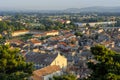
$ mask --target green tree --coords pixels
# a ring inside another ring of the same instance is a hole
[[[77,80],[75,76],[71,74],[67,74],[69,75],[56,76],[53,77],[53,80]]]
[[[0,21],[0,33],[3,32],[3,31],[8,29],[8,26],[6,22]]]
[[[77,31],[78,32],[75,32],[76,37],[77,36],[81,36],[82,38],[83,34],[82,33]]]
[[[9,45],[0,45],[0,80],[26,80],[24,79],[28,77],[32,74],[33,68],[33,64],[31,63],[26,63],[24,58],[20,55],[19,50],[15,48],[16,49],[11,49]]]
[[[90,25],[91,24],[87,23],[86,26],[89,27]]]
[[[91,47],[91,51],[94,56],[94,57],[96,60],[96,62],[90,62],[89,61],[88,66],[92,71],[93,69],[93,71],[91,75],[87,80],[120,80],[120,54],[117,53],[109,49],[108,49],[105,47],[101,45],[97,45],[93,47]]]

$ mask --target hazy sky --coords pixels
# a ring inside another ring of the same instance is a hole
[[[32,10],[53,10],[57,9],[58,10],[70,8],[80,8],[92,6],[120,6],[120,0],[0,0],[0,9],[17,9],[21,10],[25,9]]]

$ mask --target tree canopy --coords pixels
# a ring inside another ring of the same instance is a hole
[[[33,68],[33,64],[31,63],[26,63],[24,59],[20,54],[18,49],[13,49],[9,47],[11,46],[7,45],[0,45],[0,80],[26,80],[24,79],[28,77],[32,74]]]
[[[77,80],[75,76],[71,74],[67,74],[69,75],[56,76],[53,77],[53,80]]]
[[[82,33],[77,31],[78,32],[75,32],[76,37],[77,36],[81,36],[82,38],[83,34]]]
[[[106,48],[107,47],[105,47],[101,45],[97,45],[93,47],[91,47],[91,51],[94,56],[94,58],[95,58],[97,62],[90,62],[89,61],[88,66],[92,71],[93,69],[93,71],[91,75],[87,80],[120,80],[120,54],[116,53],[116,52]]]

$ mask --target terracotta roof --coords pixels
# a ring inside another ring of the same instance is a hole
[[[42,42],[38,40],[31,40],[31,43],[35,44],[40,43]]]
[[[68,34],[63,35],[66,37],[64,38],[68,38],[72,36],[76,36],[75,35],[70,33]]]
[[[77,45],[73,44],[69,44],[70,47],[75,47]]]
[[[78,38],[74,37],[70,39],[73,41],[77,41],[77,39]]]
[[[105,45],[114,43],[114,41],[108,41],[104,42],[101,42],[101,44]]]
[[[68,45],[64,42],[59,42],[59,44],[66,46]]]
[[[15,31],[12,33],[23,32],[29,32],[29,30],[17,30],[19,31]]]
[[[38,34],[32,35],[35,37],[41,37],[47,35],[43,33],[42,34]]]
[[[60,71],[61,70],[59,66],[55,65],[51,66],[48,66],[44,68],[34,71],[33,74],[39,76],[39,77],[47,75],[53,73],[57,71]]]
[[[45,32],[48,33],[59,32],[56,30],[52,30],[50,31]]]
[[[13,40],[9,40],[6,42],[15,43],[23,44],[24,42],[20,40],[16,39],[11,39]]]
[[[36,34],[32,36],[38,37],[41,37],[41,34]]]
[[[49,38],[53,41],[54,40],[58,41],[64,38],[64,36],[57,36]]]
[[[64,30],[61,32],[65,33],[69,33],[71,31],[69,30]]]

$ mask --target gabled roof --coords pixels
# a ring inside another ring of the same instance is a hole
[[[53,30],[49,31],[44,32],[46,33],[55,33],[60,31],[57,30]]]
[[[37,40],[31,40],[32,45],[33,44],[42,43],[41,41]]]
[[[34,71],[33,74],[40,77],[47,75],[48,75],[57,71],[60,71],[61,70],[59,66],[55,65],[51,65],[53,66],[48,66],[44,68]]]
[[[15,39],[11,39],[13,40],[9,40],[6,42],[15,43],[23,44],[25,43],[21,40]]]
[[[19,30],[17,31],[12,32],[14,33],[25,32],[29,32],[29,30]]]
[[[33,53],[29,53],[31,54],[27,54],[25,57],[27,62],[33,62],[35,64],[41,64],[50,65],[55,59],[58,55],[59,54],[47,54]]]

